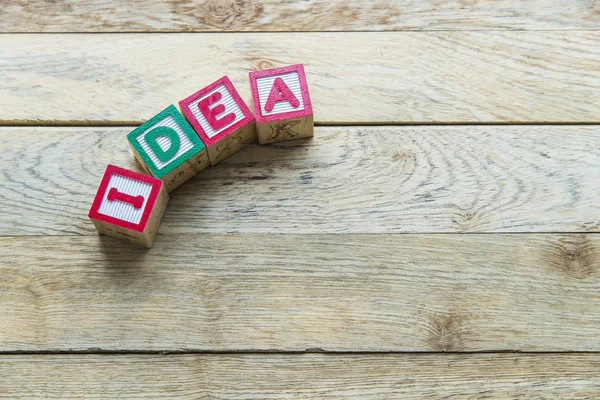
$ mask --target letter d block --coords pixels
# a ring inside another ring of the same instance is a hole
[[[204,144],[175,106],[171,105],[127,135],[128,140],[136,158],[148,173],[162,180],[165,184],[168,192],[172,191],[201,171],[209,166],[208,155]]]
[[[94,224],[99,233],[106,235],[133,242],[142,246],[151,247],[165,212],[169,199],[168,193],[162,180],[112,165],[108,165],[88,215]]]
[[[284,67],[253,72],[249,74],[251,88],[256,119],[257,131],[259,143],[263,144],[308,137],[312,137],[314,133],[314,117],[303,65],[298,64]]]
[[[214,165],[238,151],[250,143],[256,141],[256,131],[253,114],[241,98],[228,77],[225,76],[208,86],[179,102],[182,112],[203,141],[207,146],[210,164]]]

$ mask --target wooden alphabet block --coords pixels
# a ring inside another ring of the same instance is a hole
[[[228,77],[225,76],[208,86],[179,102],[182,112],[203,141],[207,147],[210,164],[214,165],[238,151],[250,143],[256,141],[256,128],[254,122],[254,117],[249,108],[241,98]]]
[[[162,180],[112,165],[108,165],[88,215],[94,224],[99,233],[125,240],[147,247],[151,247],[165,212],[169,199],[168,193]]]
[[[209,166],[208,154],[204,144],[194,130],[173,104],[128,134],[127,137],[135,157],[148,173],[162,180],[165,184],[168,192],[172,191],[201,171]]]
[[[262,144],[301,138],[312,137],[314,133],[314,117],[303,65],[299,64],[284,67],[253,72],[249,74],[251,88],[257,128],[258,141]]]

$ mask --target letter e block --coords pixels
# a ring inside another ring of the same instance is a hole
[[[130,241],[143,246],[151,247],[165,212],[169,199],[168,193],[162,180],[112,165],[108,165],[88,215],[94,224],[99,233],[121,239]]]
[[[165,184],[168,192],[172,191],[204,169],[209,166],[208,154],[204,144],[194,130],[180,113],[174,105],[171,105],[127,135],[128,140],[136,158],[148,173],[162,180]]]
[[[312,137],[314,133],[314,117],[303,65],[298,64],[284,67],[253,72],[249,74],[257,127],[258,141],[262,144],[301,138]]]
[[[208,86],[179,102],[182,112],[203,141],[207,147],[210,163],[214,165],[238,151],[250,143],[256,141],[256,129],[253,115],[248,107],[241,98],[228,77],[225,76]]]

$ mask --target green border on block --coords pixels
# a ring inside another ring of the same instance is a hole
[[[158,178],[162,178],[174,169],[206,147],[198,135],[181,114],[174,105],[170,105],[165,109],[128,134],[127,138],[135,150],[146,164],[154,176]],[[136,138],[143,132],[164,119],[169,116],[172,116],[177,124],[182,129],[184,133],[193,144],[192,148],[161,169],[158,169],[157,167]]]

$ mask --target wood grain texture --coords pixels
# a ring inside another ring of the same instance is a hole
[[[0,366],[0,398],[46,399],[51,398],[114,399],[307,399],[338,398],[363,400],[380,399],[421,399],[442,398],[465,399],[538,399],[542,398],[579,399],[596,399],[600,389],[600,357],[596,354],[526,354],[412,355],[406,354],[384,355],[337,355],[315,354],[293,355],[214,355],[80,355],[58,356],[54,355],[2,356]]]
[[[225,74],[229,75],[245,100],[250,101],[248,71],[303,62],[305,66],[317,124],[457,123],[600,122],[600,31],[555,32],[452,32],[342,33],[278,33],[118,34],[46,34],[0,35],[0,95],[3,99],[0,115],[0,124],[142,123],[170,103],[175,103]]]
[[[314,138],[263,146],[253,144],[214,167],[207,169],[175,191],[158,235],[209,233],[372,233],[396,232],[412,233],[467,232],[600,232],[600,159],[594,149],[600,148],[600,128],[596,126],[482,126],[444,127],[424,126],[420,127],[317,127]],[[0,197],[0,235],[34,235],[95,234],[87,214],[103,172],[108,163],[143,172],[132,155],[124,136],[133,128],[20,128],[2,127],[0,131],[0,163],[2,170]]]
[[[140,32],[231,31],[365,31],[431,30],[546,30],[598,29],[600,25],[600,5],[595,0],[476,0],[453,1],[449,0],[378,0],[367,2],[356,0],[310,0],[301,2],[274,0],[259,1],[237,0],[172,0],[167,2],[158,0],[101,0],[89,1],[65,0],[58,2],[43,0],[22,0],[0,3],[0,32]]]
[[[600,351],[600,235],[396,235],[392,234],[354,235],[191,235],[169,236],[159,235],[150,251],[106,237],[0,237],[0,351],[106,351],[303,351],[309,349],[337,351]]]

